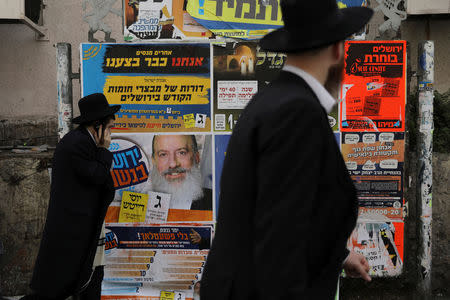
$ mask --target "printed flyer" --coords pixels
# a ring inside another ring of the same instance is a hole
[[[141,227],[111,224],[106,227],[106,262],[102,293],[102,299],[112,299],[104,296],[119,295],[158,297],[162,291],[181,293],[187,300],[194,297],[196,283],[200,280],[203,269],[210,246],[213,232],[212,226],[202,226],[198,224],[188,226],[168,224],[158,226],[154,225]]]
[[[360,217],[365,219],[378,220],[401,220],[403,217],[402,207],[403,201],[403,187],[404,151],[405,147],[404,140],[404,132],[357,132],[344,132],[342,135],[342,153],[348,169],[357,190],[360,208]]]
[[[229,42],[225,43],[213,43],[214,93],[214,131],[231,131],[236,123],[241,112],[256,93],[276,77],[284,65],[286,59],[286,55],[282,53],[266,52],[261,50],[256,42]]]
[[[392,132],[405,132],[406,76],[406,41],[346,41],[345,46],[345,71],[341,89],[340,118],[340,129],[344,132],[381,131]]]
[[[118,222],[122,201],[127,201],[127,214],[131,216],[134,211],[135,218],[144,218],[144,223],[157,223],[169,221],[194,221],[213,221],[212,170],[212,160],[211,135],[167,134],[139,133],[127,134],[113,133],[110,147],[113,157],[113,167],[111,173],[116,191],[113,203],[109,208],[106,220],[113,223]],[[130,201],[129,191],[133,193],[133,198],[140,197],[142,193],[147,195],[147,205],[144,212],[138,216],[137,211],[144,209],[143,203]]]
[[[82,84],[82,96],[98,92],[104,93],[110,104],[119,104],[123,106],[117,115],[113,131],[118,132],[187,132],[210,131],[211,125],[210,98],[210,45],[194,43],[174,43],[170,44],[81,44],[82,64],[81,68]]]
[[[369,274],[372,276],[379,276],[383,277],[390,276],[397,276],[401,274],[403,263],[404,235],[404,222],[359,222],[348,241],[347,248],[364,255],[369,263],[370,269]]]
[[[230,38],[249,39],[259,39],[269,32],[281,27],[283,25],[280,4],[280,0],[252,0],[248,1],[228,0],[188,0],[187,11],[196,21],[217,35]]]
[[[190,16],[186,10],[187,0],[124,0],[124,40],[134,42],[139,41],[161,39],[180,39],[211,38],[214,34],[201,25]]]

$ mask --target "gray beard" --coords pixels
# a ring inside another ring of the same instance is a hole
[[[156,167],[153,167],[151,173],[150,177],[152,184],[152,191],[166,193],[171,195],[170,206],[169,208],[174,209],[190,209],[193,201],[202,197],[203,197],[203,190],[201,186],[201,174],[200,170],[197,166],[193,166],[191,169],[186,171],[184,180],[181,182],[179,182],[175,185],[166,180],[164,176],[160,174]]]

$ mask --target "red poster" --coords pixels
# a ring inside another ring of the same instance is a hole
[[[406,77],[406,41],[346,41],[345,46],[345,70],[341,89],[340,118],[340,127],[342,132],[367,131],[380,131],[401,132],[405,130]]]

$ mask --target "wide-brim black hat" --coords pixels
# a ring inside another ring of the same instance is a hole
[[[113,115],[120,109],[121,105],[114,105],[110,106],[104,94],[100,93],[96,93],[84,97],[79,100],[78,105],[81,115],[73,119],[72,122],[76,124],[80,124],[97,120],[99,120],[109,115]]]
[[[333,44],[346,38],[359,31],[364,25],[368,23],[373,14],[373,10],[366,7],[352,7],[339,9],[335,0],[281,0],[281,9],[285,26],[266,35],[260,42],[261,48],[267,51],[280,52],[300,52]]]

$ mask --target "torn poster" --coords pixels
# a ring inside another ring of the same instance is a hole
[[[187,11],[196,21],[217,35],[231,38],[248,39],[259,39],[271,31],[281,27],[283,25],[280,4],[280,0],[188,0]]]
[[[205,28],[193,19],[186,11],[187,0],[124,0],[124,41],[138,41],[160,39],[176,39],[209,38],[213,36],[212,32]]]

